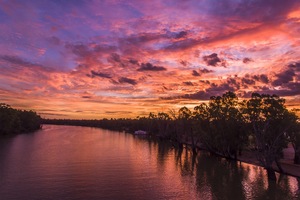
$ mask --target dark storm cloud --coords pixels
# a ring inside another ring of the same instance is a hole
[[[263,74],[257,75],[252,75],[246,74],[245,76],[241,78],[241,82],[243,85],[244,86],[251,85],[255,85],[256,81],[267,84],[268,82],[269,84],[269,79],[267,75]]]
[[[155,66],[150,63],[142,63],[139,69],[137,70],[140,71],[165,71],[166,69],[165,67],[159,66]]]
[[[248,58],[244,58],[243,61],[243,63],[247,64],[248,63],[254,61],[252,59]]]
[[[82,98],[87,99],[91,99],[92,97],[93,96],[89,96],[85,95],[86,96],[81,96]]]
[[[217,64],[221,62],[221,60],[216,53],[214,53],[212,54],[207,56],[203,56],[203,60],[205,61],[207,65],[212,66],[217,66]]]
[[[95,77],[96,76],[104,78],[109,78],[109,79],[113,77],[111,75],[99,72],[94,72],[96,71],[91,70],[91,77]]]
[[[199,82],[203,83],[209,85],[209,86],[207,89],[199,91],[195,93],[191,94],[186,94],[180,97],[190,99],[209,100],[209,99],[212,96],[218,96],[223,94],[228,91],[236,91],[240,89],[241,88],[240,79],[239,79],[236,77],[229,77],[222,83],[218,84],[214,83],[210,83],[209,81],[205,81],[203,80]]]
[[[192,71],[192,75],[195,76],[202,76],[200,75],[205,74],[209,73],[214,72],[213,70],[209,70],[205,68],[201,68],[203,69],[199,69],[198,71],[194,70]]]
[[[127,59],[122,59],[120,55],[114,52],[115,53],[111,53],[107,59],[107,61],[114,65],[121,67],[125,67],[128,66],[129,62]]]
[[[242,84],[247,85],[254,85],[255,84],[255,80],[254,80],[250,78],[245,78],[245,77],[241,79]]]
[[[211,24],[209,27],[213,29],[215,34],[213,34],[207,37],[194,39],[192,38],[183,38],[182,40],[173,42],[170,44],[165,46],[163,49],[167,51],[180,51],[194,47],[203,44],[207,44],[221,41],[234,38],[240,36],[247,36],[258,31],[266,25],[274,25],[274,23],[280,23],[286,21],[286,17],[289,12],[293,9],[300,6],[300,1],[296,0],[287,0],[283,2],[282,0],[247,0],[243,1],[229,0],[224,0],[220,1],[217,1],[217,3],[208,4],[208,9],[206,9],[207,14],[211,19],[215,19],[217,21],[217,25]],[[224,31],[230,22],[251,23],[258,23],[259,25],[252,27],[245,28],[241,28],[236,30],[228,31]],[[198,3],[198,5],[202,7],[204,4]],[[247,64],[249,60],[245,59]],[[201,9],[200,7],[197,9]]]
[[[183,38],[187,37],[188,33],[186,31],[182,31],[178,33],[175,35],[176,40],[177,39]]]
[[[288,68],[292,69],[296,72],[300,72],[300,62],[296,62],[291,64],[290,65],[289,63]]]
[[[252,78],[257,81],[259,81],[263,83],[269,83],[269,77],[268,79],[267,75],[263,74],[259,75],[253,75]]]
[[[251,97],[251,95],[253,92],[263,94],[268,94],[272,95],[275,94],[282,97],[287,96],[293,96],[300,95],[300,89],[299,91],[300,85],[300,83],[298,82],[295,83],[291,82],[286,85],[286,88],[277,90],[272,88],[266,87],[268,86],[258,87],[255,91],[249,92],[244,92],[244,95],[243,93],[242,97],[247,98]]]
[[[193,70],[192,73],[193,76],[200,76],[200,73],[195,70]]]
[[[92,53],[89,49],[85,44],[66,44],[65,46],[66,48],[71,50],[72,52],[73,53],[78,56],[82,58],[84,58],[90,56]]]
[[[120,63],[121,62],[121,58],[119,54],[115,53],[112,53],[108,59],[110,61],[119,62]]]
[[[176,33],[172,32],[166,31],[168,32],[154,33],[144,33],[134,34],[124,38],[120,38],[119,40],[120,44],[130,44],[135,46],[139,46],[146,43],[155,41],[164,40],[169,40],[173,38],[178,39],[186,38],[188,34],[188,32],[186,31],[174,32]]]
[[[115,84],[115,85],[119,84],[119,82],[113,79],[108,80],[113,84]]]
[[[16,56],[4,55],[0,55],[0,60],[16,65],[27,67],[31,67],[29,68],[36,67],[42,68],[46,71],[50,70],[49,68],[45,67],[42,65],[30,62],[25,60],[21,58]]]
[[[132,85],[136,85],[137,83],[137,81],[136,80],[124,77],[122,77],[118,79],[119,83],[127,83]]]
[[[194,84],[192,82],[188,81],[182,83],[185,85],[188,86],[194,86]]]
[[[199,69],[199,72],[203,74],[205,74],[209,73],[214,72],[213,70],[209,70],[205,68],[201,68],[203,69]]]
[[[120,38],[119,41],[122,44],[131,44],[137,46],[138,46],[145,43],[158,40],[160,39],[167,38],[167,35],[164,33],[140,33],[138,34],[132,35],[124,38]]]
[[[276,78],[272,83],[273,86],[280,86],[282,85],[290,82],[293,81],[293,77],[296,75],[293,69],[288,69],[278,74],[276,74]]]
[[[100,44],[96,45],[93,49],[94,52],[99,53],[111,53],[117,51],[117,47],[115,46],[103,44]]]
[[[189,38],[188,38],[178,41],[173,42],[165,47],[161,49],[168,51],[175,51],[188,49],[195,46],[199,44],[201,42],[198,40],[193,39]]]
[[[287,69],[275,75],[276,78],[272,83],[273,86],[282,86],[283,88],[287,88],[290,93],[291,93],[296,90],[297,91],[299,91],[300,89],[294,86],[299,86],[299,81],[300,63],[298,62],[294,62],[294,63],[287,65]]]
[[[180,63],[181,64],[184,66],[186,66],[190,63],[187,61],[181,60]]]
[[[209,85],[210,83],[210,81],[206,80],[199,80],[199,82],[205,84]]]
[[[284,0],[284,4],[282,0],[261,0],[241,1],[227,0],[223,0],[213,5],[209,11],[212,15],[217,16],[225,20],[229,17],[245,21],[258,22],[265,22],[276,21],[279,19],[284,18],[289,11],[295,7],[299,5],[299,1],[295,0]]]
[[[183,96],[182,97],[182,98],[193,99],[205,100],[209,100],[211,96],[216,96],[221,95],[228,91],[235,91],[236,89],[234,86],[229,83],[216,84],[212,83],[209,88],[204,91],[199,91],[195,93],[191,94],[187,94]]]
[[[94,45],[84,44],[83,43],[77,44],[67,43],[66,45],[65,43],[65,48],[69,50],[75,55],[82,60],[89,58],[96,60],[98,59],[99,55],[106,54],[110,54],[110,59],[115,61],[116,63],[118,59],[118,54],[112,53],[115,52],[117,49],[117,47],[109,45],[103,44],[92,44]],[[91,46],[93,47],[88,47]]]
[[[193,94],[187,94],[181,97],[184,98],[190,99],[205,100],[209,100],[212,95],[208,92],[204,91],[201,91],[197,92]]]
[[[138,60],[134,59],[129,59],[128,62],[135,65],[139,65],[139,64]]]

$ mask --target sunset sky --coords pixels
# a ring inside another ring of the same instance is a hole
[[[0,0],[0,101],[19,109],[33,109],[44,118],[94,119],[145,116],[152,112],[165,112],[185,106],[192,108],[201,102],[206,101],[213,95],[221,95],[227,91],[234,91],[242,98],[247,98],[254,92],[277,94],[286,99],[289,108],[300,108],[300,0],[153,0],[149,1],[139,0]]]

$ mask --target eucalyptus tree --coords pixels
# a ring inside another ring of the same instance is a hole
[[[166,137],[170,137],[170,133],[171,134],[169,130],[171,121],[171,117],[168,114],[163,112],[159,112],[157,115],[157,121],[158,131],[159,135]]]
[[[293,123],[291,127],[288,131],[288,134],[289,140],[291,143],[294,149],[295,154],[294,157],[294,163],[296,164],[300,164],[300,123],[299,119],[293,109],[290,113],[290,118]]]
[[[17,111],[19,112],[19,116],[21,124],[21,132],[28,132],[42,128],[41,127],[41,117],[35,112],[31,110],[29,111],[23,110],[21,111]]]
[[[150,111],[148,118],[148,131],[154,133],[158,134],[157,133],[158,131],[157,122],[156,124],[157,116],[157,115],[151,112]]]
[[[177,138],[180,143],[187,142],[188,142],[189,138],[192,134],[193,133],[192,120],[192,111],[188,109],[188,108],[184,106],[185,107],[180,108],[178,112],[177,120],[177,133],[179,133],[177,136]]]
[[[22,132],[22,133],[26,132],[30,132],[36,130],[40,128],[41,120],[40,116],[35,112],[34,111],[18,110],[13,108],[6,104],[2,103],[0,103],[0,135],[7,135],[14,134]]]
[[[197,136],[202,147],[212,152],[214,152],[215,151],[213,143],[213,139],[214,137],[211,130],[210,121],[210,115],[209,108],[208,104],[204,103],[202,103],[199,105],[194,107],[193,117],[196,123],[194,125]]]
[[[211,137],[214,148],[217,149],[218,153],[230,158],[237,159],[238,152],[241,152],[243,146],[247,141],[247,137],[245,129],[245,122],[244,117],[240,109],[240,104],[237,95],[234,93],[229,91],[222,95],[217,97],[213,96],[210,100],[208,109],[210,122],[210,129],[213,136]]]
[[[294,121],[289,112],[285,106],[285,100],[276,95],[273,95],[253,93],[250,99],[247,101],[245,111],[248,121],[251,125],[253,134],[255,141],[255,146],[257,150],[257,158],[262,165],[266,168],[268,175],[268,179],[276,179],[275,173],[272,164],[275,162],[280,170],[283,171],[278,161],[281,157],[283,148],[286,147],[288,141],[287,138],[287,134],[289,130],[293,125]]]
[[[2,103],[0,105],[0,135],[5,135],[14,134],[20,132],[21,128],[21,123],[18,115],[18,111],[12,108],[9,105]]]

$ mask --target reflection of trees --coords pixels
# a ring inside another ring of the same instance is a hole
[[[230,162],[224,159],[216,157],[210,156],[206,153],[202,153],[198,157],[198,162],[196,174],[197,185],[199,192],[205,187],[209,187],[211,194],[215,197],[223,199],[245,199],[245,194],[242,183],[245,176],[245,172],[241,166],[239,166],[237,162]]]
[[[184,148],[179,148],[175,149],[175,157],[176,165],[180,168],[182,176],[186,175],[190,175],[193,176],[194,174],[194,170],[196,165],[197,159],[196,161],[197,155],[197,154],[192,152],[188,147]]]
[[[286,176],[281,175],[278,182],[276,184],[276,182],[272,180],[268,180],[268,185],[267,189],[265,189],[262,187],[257,189],[255,195],[258,200],[272,199],[276,200],[289,199],[294,199],[297,197],[293,197],[293,195],[290,190],[289,182],[288,181],[288,177]]]
[[[297,189],[297,193],[296,191],[297,195],[296,193],[297,196],[300,200],[300,179],[298,176],[297,178],[297,187],[298,185]]]
[[[249,176],[249,170],[238,162],[230,161],[223,158],[211,156],[206,153],[202,153],[197,157],[196,180],[197,188],[200,193],[204,191],[210,191],[210,195],[215,199],[246,199],[250,198],[259,199],[292,199],[293,195],[290,190],[289,182],[287,176],[281,175],[278,180],[278,183],[272,180],[268,180],[267,176],[263,172],[259,167],[255,169],[256,171],[255,177],[252,181]],[[267,181],[267,184],[264,183]],[[267,187],[265,188],[265,184]]]
[[[166,157],[169,153],[173,147],[172,146],[170,142],[162,140],[157,140],[155,144],[157,145],[158,152],[157,155],[157,160],[160,165],[163,166],[166,159]]]
[[[255,146],[257,150],[257,158],[261,165],[265,167],[267,171],[269,180],[270,179],[276,180],[275,172],[272,166],[273,162],[275,162],[282,173],[283,171],[280,165],[279,160],[282,155],[282,150],[287,144],[287,134],[296,122],[296,118],[295,114],[291,112],[284,106],[285,100],[275,95],[270,95],[253,93],[250,100],[246,104],[245,113],[247,114],[247,118],[250,123],[252,127],[253,135],[255,139]]]
[[[251,165],[245,165],[240,162],[232,161],[219,157],[213,156],[206,152],[200,152],[200,154],[193,154],[193,151],[188,146],[184,146],[184,148],[173,148],[171,143],[158,140],[154,142],[158,150],[158,161],[161,166],[163,166],[171,150],[174,151],[174,160],[178,169],[180,170],[181,176],[191,178],[195,177],[197,190],[201,197],[205,198],[212,197],[212,199],[281,199],[292,199],[293,195],[290,189],[288,177],[283,175],[279,176],[278,181],[268,180],[266,173],[261,167],[251,167]]]
[[[300,164],[300,123],[298,122],[299,123],[294,123],[292,127],[291,126],[291,131],[289,132],[289,136],[290,142],[291,142],[294,149],[295,154],[294,157],[294,163],[296,164]],[[293,119],[296,120],[298,119]]]
[[[215,154],[228,158],[235,159],[246,149],[251,150],[257,154],[257,159],[267,170],[268,178],[275,180],[276,178],[273,167],[274,161],[282,172],[279,160],[282,155],[282,149],[286,146],[287,142],[292,142],[296,151],[296,162],[300,156],[299,127],[295,113],[288,110],[285,105],[285,100],[274,95],[252,93],[251,99],[240,101],[235,93],[231,92],[227,92],[221,96],[211,96],[209,103],[203,103],[195,107],[193,111],[186,107],[182,107],[177,112],[172,110],[168,113],[160,112],[158,114],[150,113],[148,117],[138,117],[134,119],[123,118],[119,119],[87,120],[45,120],[44,123],[65,124],[100,127],[107,129],[131,132],[141,129],[146,131],[153,135],[166,140],[171,140],[181,148],[185,144],[190,144],[195,153],[199,146]]]

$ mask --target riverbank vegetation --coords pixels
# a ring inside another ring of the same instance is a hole
[[[40,129],[41,125],[41,118],[36,112],[29,110],[31,111],[21,110],[15,109],[8,105],[3,103],[0,103],[0,136],[7,136],[16,134],[21,133],[26,133],[34,131]]]
[[[231,159],[235,159],[246,150],[255,152],[257,159],[260,163],[267,170],[269,179],[275,179],[275,173],[272,166],[275,162],[280,171],[283,172],[279,160],[283,154],[283,150],[288,143],[292,143],[295,150],[295,163],[300,165],[300,129],[299,120],[295,112],[287,109],[285,105],[285,100],[276,95],[260,94],[254,92],[248,100],[239,100],[236,94],[232,92],[228,92],[220,96],[212,96],[208,103],[202,103],[191,110],[185,107],[180,108],[177,112],[172,110],[167,113],[162,112],[156,113],[150,113],[148,117],[139,117],[135,119],[72,120],[45,120],[44,123],[77,125],[98,127],[113,130],[132,132],[140,129],[158,137],[170,140],[180,147],[184,144],[190,144],[195,154],[199,148],[207,150],[212,153]]]

